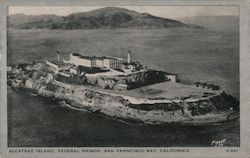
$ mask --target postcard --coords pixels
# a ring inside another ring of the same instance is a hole
[[[249,66],[250,62],[249,47],[249,5],[247,1],[139,1],[135,2],[129,1],[15,1],[3,1],[1,7],[1,115],[1,157],[141,157],[249,157],[249,107],[250,97],[249,88],[250,84]]]

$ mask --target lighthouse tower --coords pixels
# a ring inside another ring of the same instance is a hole
[[[57,51],[57,60],[60,61],[60,53],[61,52]]]
[[[131,62],[131,51],[129,50],[128,52],[127,61],[130,65]]]

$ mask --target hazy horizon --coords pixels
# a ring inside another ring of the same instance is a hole
[[[166,18],[171,18],[180,19],[189,17],[206,16],[237,16],[239,15],[239,11],[237,7],[229,6],[10,6],[9,9],[9,15],[17,14],[34,15],[48,15],[52,14],[60,16],[66,16],[73,13],[86,12],[90,11],[107,7],[114,7],[123,8],[135,11],[141,13],[148,13],[152,15],[161,17]]]

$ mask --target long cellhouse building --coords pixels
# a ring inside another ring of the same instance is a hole
[[[94,56],[84,56],[77,53],[71,53],[70,56],[69,62],[78,66],[79,65],[87,67],[94,67],[107,68],[118,69],[122,67],[123,63],[127,62],[126,61],[124,58],[120,58],[107,56],[100,57]]]

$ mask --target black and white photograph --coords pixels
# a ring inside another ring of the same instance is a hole
[[[156,152],[168,152],[169,148],[177,148],[183,152],[188,152],[189,148],[198,147],[220,148],[229,147],[237,149],[241,147],[241,126],[240,61],[240,10],[238,6],[214,5],[207,6],[199,5],[144,5],[74,5],[70,6],[56,5],[17,5],[8,7],[6,21],[6,65],[7,123],[7,148],[46,148],[43,152],[49,152],[49,148],[62,148],[56,152],[79,152],[77,148],[82,148],[80,152],[97,152],[100,147],[110,148],[107,152],[128,152]]]

